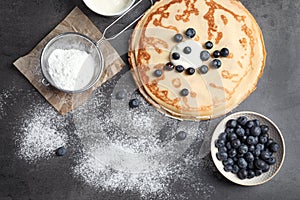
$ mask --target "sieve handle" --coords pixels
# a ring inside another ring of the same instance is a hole
[[[122,30],[118,33],[108,38],[105,38],[106,32],[121,19],[129,12],[139,5],[143,0],[139,0],[138,2],[125,12],[120,16],[113,22],[108,26],[107,26],[103,32],[102,36],[96,43],[98,47],[105,39],[107,41],[112,40],[116,38],[129,28],[139,20],[144,14],[144,13],[142,14],[138,17],[132,22],[128,25]],[[152,6],[153,4],[153,0],[149,0],[151,4]]]

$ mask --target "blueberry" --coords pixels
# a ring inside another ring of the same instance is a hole
[[[239,168],[237,165],[233,165],[232,168],[231,172],[235,174],[237,174],[240,169]]]
[[[177,65],[175,68],[176,71],[180,73],[184,71],[184,67],[181,65]]]
[[[189,94],[189,90],[185,88],[181,90],[180,94],[183,96],[188,96]]]
[[[255,172],[252,170],[248,170],[248,173],[247,178],[250,179],[255,177]]]
[[[238,153],[236,157],[239,158],[244,158],[244,154]]]
[[[245,169],[246,168],[248,164],[244,158],[239,158],[238,161],[238,163],[237,163],[240,168]]]
[[[234,133],[234,128],[227,128],[226,127],[225,132],[229,134],[231,133]]]
[[[273,139],[269,138],[266,144],[267,148],[268,147],[274,142]]]
[[[237,135],[234,133],[229,133],[228,136],[228,140],[232,141],[236,139],[237,139]]]
[[[200,58],[202,61],[206,61],[209,60],[210,56],[210,53],[209,52],[205,50],[206,51],[202,51],[200,54]]]
[[[229,155],[225,152],[218,152],[216,155],[218,160],[223,161],[223,160],[227,160],[228,156]]]
[[[242,137],[245,136],[245,130],[242,128],[238,128],[235,130],[235,134],[236,133],[238,137]]]
[[[239,148],[238,147],[238,151],[240,154],[244,154],[248,152],[248,146],[244,144],[241,144]]]
[[[223,161],[223,165],[233,165],[234,163],[233,159],[232,158],[228,158],[228,159]]]
[[[179,131],[176,135],[176,137],[175,137],[177,141],[181,141],[185,139],[187,137],[187,133],[184,131]],[[224,148],[225,142],[224,140],[222,148],[223,146]],[[220,141],[222,141],[221,139]]]
[[[249,169],[253,169],[251,170],[255,169],[254,164],[254,162],[248,162],[248,166],[246,167]]]
[[[159,69],[158,69],[154,71],[154,75],[157,77],[158,77],[162,76],[163,72]]]
[[[233,119],[230,120],[226,123],[226,127],[232,128],[236,128],[237,124],[237,121]]]
[[[215,143],[215,146],[218,148],[226,146],[225,145],[225,140],[219,139],[217,139]]]
[[[258,159],[254,161],[255,166],[257,169],[261,169],[262,170],[266,167],[267,163],[264,161],[260,159]]]
[[[201,65],[203,66],[199,67],[199,72],[202,74],[206,74],[208,71],[209,70],[207,65]]]
[[[261,153],[261,150],[259,149],[255,149],[253,152],[254,157],[259,157]]]
[[[232,157],[233,160],[236,164],[238,160],[238,158],[236,157]]]
[[[239,116],[237,120],[238,124],[239,124],[243,126],[247,123],[247,117],[245,116],[240,116],[240,118]]]
[[[218,152],[227,152],[227,150],[226,146],[223,146],[218,148]]]
[[[255,145],[258,144],[258,137],[254,137],[254,143]]]
[[[208,49],[212,49],[213,47],[213,43],[211,41],[207,41],[205,44],[205,48]]]
[[[140,102],[139,101],[138,99],[131,99],[129,103],[129,105],[131,108],[135,108],[139,107]]]
[[[261,151],[261,152],[260,156],[262,160],[267,161],[271,156],[270,152],[266,151]]]
[[[263,173],[261,169],[255,169],[255,176],[259,176]]]
[[[174,67],[173,63],[169,62],[165,65],[164,69],[165,67],[165,70],[170,71],[174,69]]]
[[[272,165],[276,163],[276,158],[272,156],[270,158],[265,161],[270,165]]]
[[[224,170],[227,172],[231,172],[233,168],[232,165],[224,165]]]
[[[188,46],[184,48],[183,51],[185,54],[190,54],[192,51],[191,47]]]
[[[251,129],[254,125],[254,123],[251,119],[249,122],[248,120],[245,126],[247,126],[245,127]]]
[[[219,50],[215,50],[213,53],[214,58],[218,58],[222,55],[221,54]]]
[[[223,57],[227,57],[229,54],[229,50],[226,48],[222,48],[220,52],[221,56]]]
[[[231,143],[229,142],[226,143],[226,148],[229,150],[233,149],[232,148]]]
[[[242,179],[242,180],[247,178],[248,173],[246,169],[240,169],[238,173],[237,174],[240,179]]]
[[[247,142],[249,145],[253,145],[255,142],[255,138],[252,136],[248,136],[247,141]]]
[[[270,144],[269,147],[270,151],[273,152],[277,152],[279,149],[279,145],[276,143],[274,142]]]
[[[227,133],[223,132],[218,136],[218,139],[226,140],[227,136]]]
[[[261,135],[260,137],[259,135],[259,142],[263,144],[267,143],[268,139],[266,136]]]
[[[176,60],[180,59],[180,54],[176,52],[172,53],[172,57],[175,61]]]
[[[237,154],[237,153],[236,149],[230,149],[228,152],[228,156],[231,158],[235,157]]]
[[[245,135],[248,136],[249,136],[251,131],[249,130],[251,129],[246,128],[245,131]]]
[[[120,92],[119,90],[116,94],[116,99],[121,100],[125,98],[126,96],[126,91],[122,90]]]
[[[180,42],[184,39],[183,38],[182,34],[178,34],[180,33],[174,35],[174,41],[179,43]]]
[[[231,145],[232,147],[236,149],[240,147],[241,143],[239,139],[234,139],[236,140],[232,140]]]
[[[270,168],[270,165],[266,163],[263,169],[262,168],[262,172],[268,172]]]
[[[249,145],[248,148],[249,153],[250,152],[254,152],[255,148],[255,146],[253,145]]]
[[[263,144],[260,143],[256,145],[256,149],[260,149],[258,150],[263,151],[265,148]]]
[[[261,133],[261,128],[258,126],[253,126],[251,129],[251,135],[255,136],[259,136]]]
[[[222,63],[219,59],[214,59],[211,64],[213,68],[216,68],[217,69],[221,67]]]
[[[269,138],[269,134],[267,133],[262,133],[261,136],[266,137],[268,140]]]
[[[191,68],[187,68],[186,71],[186,73],[189,75],[193,75],[195,73],[195,69],[190,67]]]
[[[245,155],[245,158],[247,162],[253,162],[254,161],[254,157],[252,153],[251,152],[247,152]]]
[[[55,154],[58,156],[64,156],[67,152],[67,151],[65,147],[58,147],[60,148],[56,149]]]
[[[260,126],[260,121],[258,119],[255,119],[253,120],[254,126]]]
[[[261,125],[261,129],[262,133],[268,133],[269,129],[270,128],[266,125]]]
[[[186,33],[185,33],[188,38],[192,38],[196,35],[196,31],[192,28],[188,28],[186,31]]]

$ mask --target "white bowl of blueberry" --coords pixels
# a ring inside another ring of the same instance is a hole
[[[238,184],[246,186],[252,186],[262,184],[272,179],[279,171],[283,163],[285,155],[285,146],[283,137],[278,127],[268,118],[258,113],[247,111],[235,113],[228,116],[221,121],[216,128],[213,134],[211,142],[211,155],[214,163],[221,174],[231,181]]]

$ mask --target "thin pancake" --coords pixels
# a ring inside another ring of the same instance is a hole
[[[140,21],[133,32],[130,43],[129,56],[129,61],[132,67],[132,72],[141,92],[147,100],[161,111],[174,117],[182,119],[188,119],[199,120],[213,118],[220,116],[230,111],[237,106],[251,94],[255,90],[257,83],[263,72],[266,56],[265,48],[261,31],[258,25],[253,17],[239,1],[233,0],[161,0],[154,5],[145,15]],[[185,37],[184,41],[192,40],[205,50],[203,46],[207,40],[214,42],[214,47],[208,51],[212,54],[213,51],[227,47],[230,51],[229,57],[219,59],[222,61],[222,66],[216,70],[211,66],[212,58],[199,64],[204,64],[209,66],[209,70],[207,74],[201,74],[197,72],[191,76],[184,73],[179,73],[174,70],[170,71],[164,70],[164,65],[170,61],[170,53],[177,44],[173,38],[176,33],[181,33],[183,36],[188,28],[192,28],[196,30],[196,36],[191,39]],[[156,69],[163,70],[163,74],[160,78],[153,74]],[[190,91],[189,96],[181,96],[181,90],[185,88]]]

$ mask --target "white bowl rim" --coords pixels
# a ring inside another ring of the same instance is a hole
[[[126,8],[120,11],[120,12],[108,14],[108,13],[99,12],[99,9],[98,11],[95,7],[94,8],[90,2],[92,1],[90,0],[83,0],[83,1],[88,8],[94,12],[100,15],[110,17],[114,16],[118,16],[122,14],[130,8],[135,2],[135,0],[131,0],[131,1]]]

